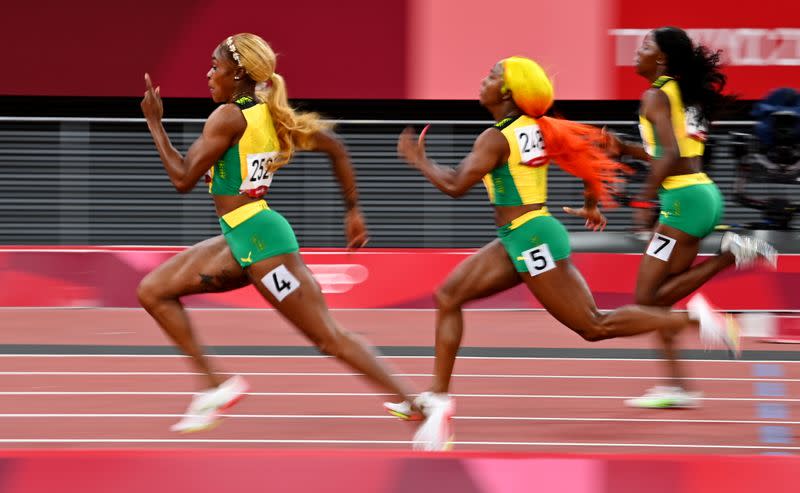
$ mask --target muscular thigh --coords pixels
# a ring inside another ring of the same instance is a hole
[[[494,240],[460,263],[448,276],[441,287],[440,292],[461,302],[482,298],[508,289],[520,283],[520,278],[503,245],[500,240]]]
[[[298,253],[294,252],[268,258],[253,264],[246,271],[252,283],[265,299],[287,319],[308,336],[312,341],[317,342],[329,331],[334,330],[336,326],[329,312],[320,287]]]
[[[653,294],[669,277],[683,273],[691,267],[699,251],[700,238],[694,236],[670,226],[659,223],[653,236],[645,251],[641,261],[637,281],[637,296],[643,296],[647,293]]]
[[[249,283],[249,279],[231,254],[230,250],[223,236],[219,235],[201,242],[175,255],[151,272],[145,280],[157,289],[163,292],[178,296],[191,294],[227,291],[245,286]]]
[[[599,314],[591,292],[580,272],[574,267],[569,259],[564,259],[556,262],[555,268],[533,276],[528,273],[519,273],[531,292],[548,312],[561,323],[574,330],[590,326],[594,318]]]

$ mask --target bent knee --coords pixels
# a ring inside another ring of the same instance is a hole
[[[434,293],[434,299],[438,309],[446,311],[459,309],[464,303],[463,297],[459,292],[458,288],[454,288],[446,285],[444,286],[438,287]]]
[[[656,290],[648,289],[636,289],[634,297],[634,303],[639,305],[650,306],[654,306],[658,305],[658,301],[657,294]]]
[[[595,342],[607,339],[608,335],[606,331],[593,329],[591,330],[582,330],[576,332],[585,340],[591,342]]]
[[[166,297],[164,289],[164,283],[158,280],[155,276],[148,275],[142,279],[137,287],[137,297],[140,304],[146,308],[154,305]]]
[[[608,329],[601,324],[601,317],[596,317],[598,318],[580,327],[574,328],[572,329],[585,340],[591,342],[595,342],[610,338]]]

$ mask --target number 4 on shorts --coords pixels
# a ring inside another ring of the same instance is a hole
[[[536,276],[553,269],[557,266],[554,260],[547,244],[542,244],[521,253],[531,276]]]
[[[261,281],[279,302],[299,287],[300,283],[282,263],[263,277]]]

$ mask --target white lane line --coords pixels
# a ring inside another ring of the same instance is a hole
[[[625,422],[658,423],[707,424],[763,424],[800,425],[800,421],[752,420],[718,420],[696,419],[660,419],[638,418],[594,418],[572,417],[542,417],[510,416],[456,416],[452,419],[463,421],[521,421],[544,422]],[[182,414],[136,413],[110,413],[104,414],[82,413],[38,413],[34,414],[16,413],[0,414],[0,418],[70,418],[74,419],[89,418],[95,419],[100,418],[157,418],[182,418]],[[225,414],[225,419],[286,419],[309,420],[397,420],[398,418],[388,415],[341,415],[329,414],[325,415],[261,414]]]
[[[108,371],[99,372],[91,371],[0,371],[0,376],[199,376],[203,373],[178,371],[172,372],[164,371],[156,372],[142,371],[120,372]],[[531,374],[453,374],[452,377],[463,378],[489,378],[512,379],[579,379],[642,380],[663,380],[664,376],[622,376],[600,375],[553,375]],[[219,372],[223,375],[282,377],[361,377],[361,373],[333,372]],[[760,382],[766,378],[738,377],[688,377],[684,380],[701,381],[719,381]],[[397,373],[393,376],[404,377],[433,377],[431,373]],[[784,378],[769,378],[768,382],[800,382],[800,379]]]
[[[196,392],[178,391],[171,392],[163,391],[43,391],[39,392],[33,391],[1,391],[0,396],[24,396],[28,397],[49,396],[186,396],[193,396]],[[525,399],[629,399],[637,396],[591,395],[562,395],[540,394],[449,394],[453,397],[464,398],[502,398]],[[257,396],[325,397],[390,397],[394,394],[382,393],[348,392],[249,392],[245,395]],[[771,402],[800,402],[800,398],[728,397],[704,397],[698,399],[704,401],[762,401],[767,400]]]
[[[558,357],[503,357],[481,356],[459,356],[458,360],[515,361],[521,360],[544,361],[584,361],[613,362],[659,362],[667,360],[657,358],[630,358]],[[0,354],[0,358],[133,358],[177,358],[188,359],[187,356],[175,354],[144,355],[139,354]],[[335,359],[331,356],[317,355],[226,355],[208,354],[207,357],[220,358],[265,359]],[[732,363],[736,364],[747,363],[800,363],[800,360],[754,360],[726,359],[722,360],[714,359],[681,359],[680,361],[689,363],[693,362],[704,363]],[[435,358],[431,356],[393,356],[379,355],[380,359],[420,359],[429,360]]]
[[[142,443],[153,444],[158,443],[181,444],[318,444],[343,445],[410,445],[414,442],[402,440],[331,440],[319,439],[315,440],[269,439],[125,439],[94,438],[73,439],[32,438],[28,439],[0,439],[0,443],[9,444],[54,444],[59,443],[82,444],[105,444]],[[688,448],[711,449],[749,450],[800,450],[800,446],[725,445],[703,444],[679,444],[633,443],[576,442],[521,442],[463,441],[454,443],[454,445],[487,446],[523,446],[562,447],[598,447],[653,448]]]

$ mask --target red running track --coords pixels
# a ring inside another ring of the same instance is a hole
[[[164,355],[114,356],[114,345],[168,346],[167,340],[144,312],[133,310],[4,310],[0,344],[78,344],[104,346],[105,355],[0,355],[0,448],[112,448],[116,449],[269,447],[274,448],[409,448],[415,426],[384,415],[380,404],[386,397],[335,360],[326,357],[220,356],[213,359],[221,371],[244,374],[251,385],[251,394],[213,431],[183,436],[168,432],[169,425],[178,419],[201,382],[183,357]],[[730,361],[690,360],[685,362],[695,388],[704,392],[703,407],[697,410],[659,411],[626,408],[623,401],[661,382],[662,362],[653,359],[517,358],[459,358],[452,390],[457,399],[456,450],[495,450],[544,452],[726,454],[797,453],[800,397],[800,363],[793,361]],[[544,347],[570,349],[651,349],[654,338],[646,336],[591,344],[580,339],[542,312],[467,312],[465,347]],[[193,311],[203,343],[216,346],[307,346],[307,342],[271,310],[218,312]],[[337,311],[334,317],[378,346],[431,346],[433,337],[433,313],[428,311]],[[432,365],[431,357],[394,357],[386,359],[420,391],[428,384]],[[745,350],[794,350],[795,346],[777,346],[747,340]],[[685,334],[684,348],[699,348],[695,334]],[[781,407],[782,413],[764,416],[764,405]]]

